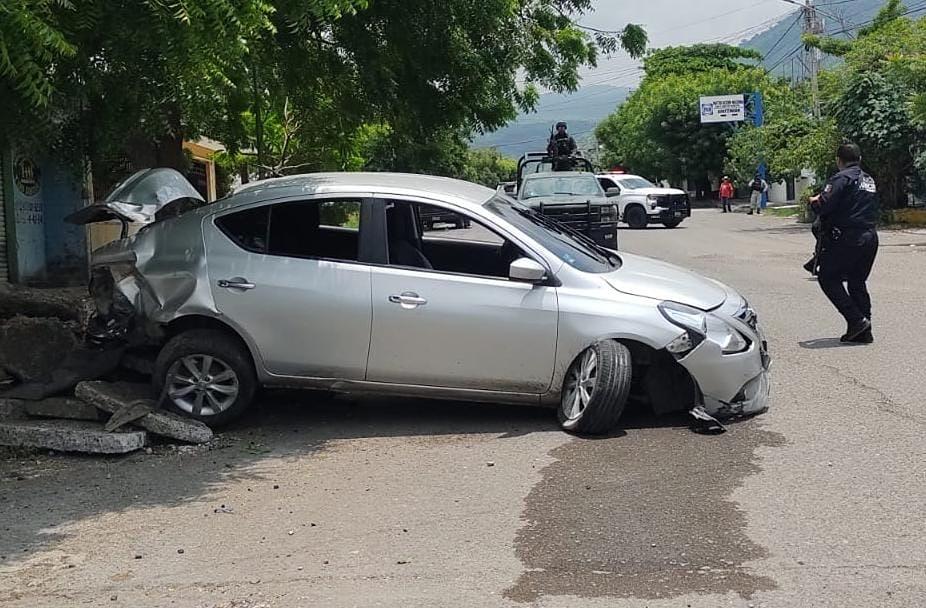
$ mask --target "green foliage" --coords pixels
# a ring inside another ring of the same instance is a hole
[[[501,182],[512,181],[516,178],[517,162],[504,156],[494,148],[489,149],[469,150],[467,154],[467,160],[462,172],[458,177],[465,180],[481,184],[495,189]]]
[[[722,44],[699,44],[690,46],[668,47],[652,51],[644,61],[644,69],[647,77],[660,78],[672,75],[681,75],[718,70],[735,72],[749,65],[746,61],[762,61],[762,55],[754,50]]]
[[[0,79],[0,95],[5,97],[11,94],[4,88],[11,88],[28,106],[41,107],[47,105],[53,89],[51,70],[56,60],[73,56],[76,52],[75,46],[67,40],[61,29],[59,22],[68,18],[75,19],[75,7],[67,0],[0,0]]]
[[[646,76],[640,86],[617,111],[600,124],[595,133],[605,149],[606,163],[620,163],[643,175],[677,182],[686,177],[704,180],[723,171],[728,141],[735,131],[725,124],[701,125],[698,100],[702,96],[761,91],[766,99],[769,118],[784,112],[793,112],[796,105],[793,95],[786,86],[773,83],[761,69],[741,63],[740,59],[756,59],[754,52],[724,45],[700,45],[692,47],[667,48],[653,53],[645,61]]]
[[[181,142],[204,133],[223,142],[229,151],[222,163],[227,173],[279,174],[298,170],[375,168],[460,174],[466,166],[465,139],[472,133],[494,130],[537,103],[539,88],[568,92],[578,87],[580,67],[594,65],[600,53],[624,49],[635,57],[643,54],[647,40],[643,28],[632,24],[617,33],[589,32],[574,21],[593,6],[590,0],[285,0],[82,0],[77,9],[67,0],[0,0],[0,132],[19,132],[18,125],[31,124],[30,134],[76,159],[91,158],[95,175],[112,173],[115,180],[132,165],[182,166]],[[476,175],[488,172],[482,159],[476,159]]]
[[[811,169],[819,176],[829,175],[835,170],[834,151],[839,142],[839,133],[833,120],[814,121],[803,113],[770,120],[763,128],[748,127],[742,128],[730,139],[725,171],[743,184],[751,179],[759,162],[766,162],[771,180],[799,178],[803,169]]]
[[[882,205],[887,208],[906,205],[906,190],[909,179],[914,176],[921,183],[926,161],[916,151],[923,149],[923,127],[926,122],[926,49],[926,19],[915,20],[904,17],[906,10],[898,0],[889,0],[871,25],[861,30],[856,40],[840,41],[824,38],[808,40],[812,45],[844,58],[845,65],[821,77],[821,95],[826,113],[835,125],[841,139],[854,141],[862,147],[863,164],[878,182]]]

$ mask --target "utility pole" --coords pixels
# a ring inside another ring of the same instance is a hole
[[[810,71],[813,106],[813,113],[815,118],[819,118],[821,114],[820,107],[818,75],[820,64],[822,59],[820,50],[816,48],[809,48],[805,47],[806,61]],[[824,21],[818,13],[814,4],[814,0],[805,0],[805,5],[803,9],[804,23],[803,34],[818,35],[824,34],[825,29]]]

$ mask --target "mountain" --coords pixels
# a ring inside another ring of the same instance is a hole
[[[598,124],[614,110],[630,94],[630,89],[603,85],[589,85],[572,94],[558,94],[552,93],[541,95],[535,112],[521,115],[502,129],[474,138],[473,147],[478,148],[494,147],[507,156],[518,157],[525,152],[545,149],[551,127],[560,120],[565,121],[569,124],[569,132],[580,142],[590,136]]]
[[[802,74],[800,60],[802,56],[800,51],[803,20],[798,15],[802,12],[798,9],[784,17],[773,27],[740,44],[740,46],[757,50],[765,57],[762,65],[778,76],[791,77],[793,67],[795,77],[799,78]],[[823,19],[826,34],[845,38],[849,35],[842,31],[848,29],[854,33],[859,25],[867,24],[885,4],[885,0],[854,0],[847,2],[817,3],[818,11]],[[826,58],[823,65],[831,65],[837,61],[832,58]]]

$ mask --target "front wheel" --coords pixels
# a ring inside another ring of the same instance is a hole
[[[203,422],[211,426],[219,426],[230,422],[241,415],[252,402],[257,386],[255,371],[249,354],[241,344],[223,332],[209,329],[198,329],[181,333],[169,340],[157,357],[153,375],[154,388],[159,395],[163,393],[164,407],[177,413]]]
[[[635,205],[625,210],[625,222],[633,229],[639,229],[646,228],[648,222],[648,218],[645,210],[641,207]]]
[[[622,344],[613,340],[606,340],[593,345],[580,354],[567,373],[562,392],[558,416],[563,429],[571,432],[590,435],[607,433],[616,426],[627,401],[631,384],[632,366],[630,351]]]
[[[669,221],[663,222],[663,225],[667,228],[672,229],[676,228],[680,225],[682,220],[673,220]]]

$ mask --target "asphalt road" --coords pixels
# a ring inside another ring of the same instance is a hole
[[[809,232],[788,220],[700,211],[678,230],[621,231],[621,248],[682,264],[738,287],[758,309],[774,356],[772,409],[766,415],[733,425],[725,436],[692,434],[684,420],[629,416],[622,430],[603,440],[578,439],[559,432],[550,413],[531,409],[422,402],[343,403],[300,394],[274,394],[209,450],[160,448],[125,458],[8,455],[0,460],[0,605],[21,607],[100,606],[162,606],[239,608],[325,606],[747,607],[909,607],[926,605],[926,456],[924,400],[926,347],[926,234],[886,233],[873,279],[876,344],[870,347],[838,347],[841,321],[800,267],[811,247]]]

